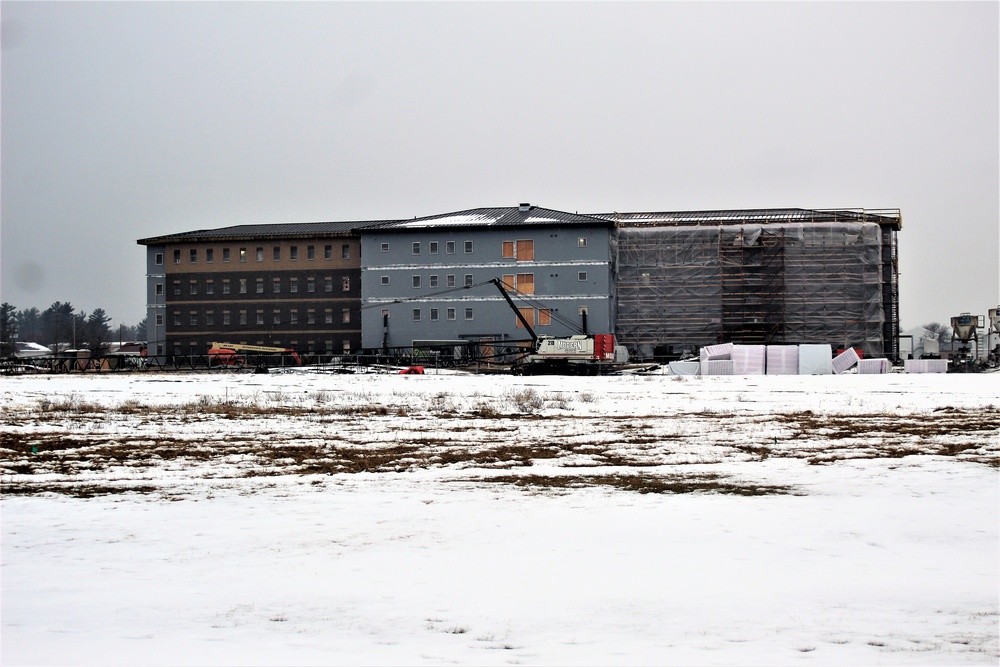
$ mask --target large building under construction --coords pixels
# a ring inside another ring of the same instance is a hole
[[[518,340],[526,335],[505,301],[482,284],[495,276],[504,279],[538,334],[568,335],[567,323],[581,324],[592,333],[614,333],[635,359],[670,359],[716,343],[767,344],[827,343],[836,348],[854,347],[867,357],[899,358],[897,234],[902,222],[899,210],[835,209],[786,209],[645,213],[574,214],[525,205],[473,210],[409,220],[251,225],[178,233],[138,240],[147,247],[148,339],[151,356],[202,355],[212,340],[291,348],[307,354],[343,354],[387,345],[402,349],[424,339],[489,343]]]
[[[727,342],[749,344],[822,343],[859,349],[865,356],[898,358],[898,270],[896,234],[902,224],[899,210],[861,210],[764,209],[760,210],[601,214],[616,224],[617,337],[635,354],[643,357],[679,355],[705,345]]]

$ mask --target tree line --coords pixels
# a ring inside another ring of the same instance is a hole
[[[111,327],[112,318],[101,308],[96,308],[90,313],[79,311],[70,303],[56,301],[43,311],[35,307],[18,310],[15,306],[6,302],[0,304],[0,357],[13,356],[16,341],[39,343],[55,351],[66,349],[88,349],[93,354],[98,354],[106,350],[110,343],[120,341],[146,341],[146,317],[134,326],[121,325],[117,327]]]

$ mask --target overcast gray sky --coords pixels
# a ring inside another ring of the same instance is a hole
[[[967,312],[983,314],[1000,301],[998,2],[584,3],[129,3],[2,2],[2,256],[0,298],[22,308],[67,301],[85,312],[103,306],[118,324],[134,324],[144,316],[144,250],[136,238],[243,223],[401,218],[526,201],[558,210],[587,212],[776,207],[900,208],[904,219],[900,234],[901,318],[905,328]]]

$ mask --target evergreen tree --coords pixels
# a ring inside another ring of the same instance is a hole
[[[6,302],[0,304],[0,358],[5,358],[13,356],[16,352],[15,337],[17,331],[16,322],[16,308],[10,304]]]
[[[104,346],[111,338],[111,331],[109,325],[111,318],[107,316],[106,312],[100,308],[96,308],[86,320],[85,335],[85,339],[90,350],[93,355],[101,353]]]

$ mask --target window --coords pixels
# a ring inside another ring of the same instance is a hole
[[[190,249],[189,258],[190,263],[197,263],[198,252],[197,249],[192,248],[194,249]]]
[[[278,325],[281,323],[280,310],[274,310],[272,316],[272,322],[274,325]]]
[[[515,256],[515,246],[513,241],[502,241],[502,258],[507,259],[513,259]]]
[[[587,247],[587,243],[588,239],[585,237],[579,237],[578,240],[578,247],[582,248]]]
[[[350,278],[348,277],[343,277],[342,280],[342,291],[346,291],[344,292],[350,291]]]
[[[222,289],[222,293],[228,295],[231,291],[231,284],[229,279],[223,279]]]
[[[324,322],[327,324],[332,324],[333,320],[332,309],[324,309]]]
[[[456,279],[455,275],[451,274],[453,275],[447,275],[446,278],[446,286],[449,287],[455,287],[456,283]]]
[[[439,317],[439,310],[436,308],[431,308],[430,311],[430,320],[433,321],[438,321]]]
[[[164,261],[163,253],[156,253],[154,256],[154,264],[160,266],[158,265],[163,265]]]
[[[241,247],[240,249],[239,247],[239,261],[242,262],[246,262],[247,253],[247,249],[245,247]]]
[[[255,253],[256,261],[260,262],[264,262],[264,247],[257,247]]]
[[[298,293],[298,279],[294,277],[290,279],[289,291],[292,293]]]
[[[412,319],[416,322],[421,320],[421,310],[418,308],[416,308],[412,310]]]
[[[310,309],[307,313],[307,324],[311,325],[316,323],[315,311]]]
[[[349,353],[351,349],[351,344],[349,340],[342,340],[342,351],[345,353]]]
[[[256,314],[256,324],[259,325],[263,325],[264,323],[264,315],[263,311],[257,311]]]
[[[389,252],[389,243],[381,243],[381,252]]]
[[[274,246],[272,249],[272,257],[273,261],[280,261],[281,257],[281,250],[280,246]]]
[[[473,241],[465,241],[464,244],[464,251],[467,255],[468,254],[473,252]]]
[[[194,295],[198,294],[197,293],[197,282],[196,280],[192,280],[190,281],[189,282],[189,294]]]
[[[446,244],[446,254],[454,254],[455,252],[455,242],[453,241],[447,241]]]
[[[156,314],[155,317],[155,326],[159,327],[164,325],[164,321],[163,314]]]
[[[290,259],[294,261],[298,259],[298,251],[297,246],[291,246],[289,250],[291,251],[289,253]]]
[[[224,309],[223,314],[223,325],[225,326],[229,326],[231,322],[230,315],[230,311]]]
[[[578,273],[578,281],[586,281],[588,277],[587,272],[583,271],[579,272]]]
[[[190,326],[195,327],[198,325],[198,321],[197,314],[195,313],[191,313],[190,316]]]
[[[307,293],[315,293],[315,280],[312,276],[307,279]]]
[[[430,254],[438,254],[439,249],[439,245],[437,241],[433,241],[428,243],[428,249]]]
[[[534,249],[533,240],[520,240],[516,241],[515,257],[519,261],[529,261],[534,260]]]
[[[341,255],[342,259],[350,259],[350,244],[342,244]]]
[[[350,323],[351,319],[350,308],[342,308],[342,323]]]
[[[255,290],[257,294],[264,294],[264,282],[263,278],[258,278],[255,282]]]
[[[174,282],[173,280],[173,295],[176,296],[180,296],[181,294],[181,289],[180,282],[179,280],[175,280]]]
[[[164,293],[164,285],[161,283],[156,283],[155,286],[155,294],[158,296],[162,296]]]
[[[289,324],[294,325],[298,324],[298,314],[297,310],[294,309],[290,311],[290,319]]]
[[[180,312],[176,310],[173,314],[173,325],[179,327],[181,324]]]
[[[473,308],[469,307],[465,308],[465,320],[472,320],[474,319],[473,314]]]
[[[585,306],[581,306],[580,308],[579,306],[578,314],[580,315],[584,315],[588,314],[588,308]]]
[[[473,284],[473,275],[471,274],[465,274],[464,281],[465,288],[466,287],[471,287]]]
[[[382,276],[381,277],[381,285],[386,286],[390,284],[390,277],[386,275]]]
[[[281,287],[281,283],[280,278],[272,278],[272,293],[280,293]]]
[[[434,288],[438,287],[438,276],[436,275],[432,275],[430,276],[429,277],[429,287]]]
[[[537,324],[540,326],[547,326],[551,325],[551,316],[552,312],[551,309],[539,309],[537,314],[538,316]]]
[[[421,250],[421,246],[420,242],[412,242],[412,254],[415,255],[419,255]]]
[[[328,244],[324,246],[324,259],[328,260],[332,259],[332,245]]]
[[[214,281],[210,279],[206,281],[206,294],[210,295],[214,294]]]
[[[328,276],[324,278],[324,292],[331,293],[333,290],[333,278]]]
[[[205,251],[205,259],[206,263],[214,263],[214,249],[208,247]]]
[[[514,287],[515,291],[521,294],[530,295],[535,293],[534,284],[534,277],[532,273],[527,274],[505,275],[504,280],[505,283]]]
[[[456,320],[456,309],[454,308],[448,308],[447,311],[447,319],[450,320]]]
[[[532,326],[534,322],[534,309],[530,307],[518,307],[518,311],[523,318]],[[516,322],[515,324],[516,328],[525,328],[520,318],[515,318]]]
[[[383,320],[387,319],[388,318],[390,314],[389,309],[382,309],[381,312],[381,316]]]
[[[315,246],[311,245],[307,245],[307,260],[315,260]]]
[[[419,288],[421,285],[421,277],[418,275],[414,276],[412,276],[412,287],[415,288]]]
[[[173,251],[173,260],[175,264],[180,264],[181,260],[181,252],[178,248]]]
[[[247,279],[241,278],[239,281],[239,294],[247,294]]]
[[[223,262],[226,263],[230,262],[230,250],[227,246],[227,248],[223,248]]]

